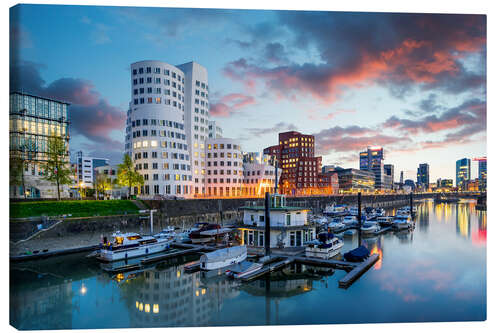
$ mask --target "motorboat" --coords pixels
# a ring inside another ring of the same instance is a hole
[[[340,216],[344,215],[348,213],[348,210],[346,205],[338,205],[334,203],[330,204],[332,205],[327,205],[323,211],[324,214],[330,216]]]
[[[204,233],[207,231],[213,231],[217,232],[218,229],[222,229],[220,225],[216,224],[202,223],[204,224],[198,224],[202,226],[199,226],[201,227],[195,226],[195,230],[190,232],[189,235],[190,240],[193,244],[211,242],[209,241],[213,240],[215,235]]]
[[[393,217],[387,216],[379,216],[381,217],[377,217],[376,221],[380,226],[385,227],[392,226],[393,224]]]
[[[173,240],[176,242],[181,243],[187,243],[191,241],[190,237],[189,236],[190,232],[188,231],[180,231],[182,232],[178,232],[173,236]]]
[[[142,236],[137,233],[122,233],[118,231],[112,235],[113,242],[109,242],[104,240],[101,248],[96,255],[97,259],[108,262],[143,256],[160,252],[170,249],[171,240],[165,239],[158,239],[153,236]]]
[[[333,234],[328,232],[322,232],[317,235],[317,239],[312,241],[306,242],[306,246],[305,253],[306,257],[309,257],[325,259],[329,259],[337,255],[344,244],[342,240],[337,237]]]
[[[396,229],[400,230],[401,229],[408,229],[412,227],[413,226],[413,222],[410,215],[396,215],[398,216],[394,217],[393,225]]]
[[[353,262],[361,262],[363,261],[370,256],[370,252],[365,246],[361,245],[361,246],[352,250],[348,252],[344,253],[344,258],[346,261]]]
[[[160,232],[159,233],[154,235],[155,238],[158,239],[168,239],[170,240],[174,238],[176,234],[175,229],[174,227],[170,226],[167,227]]]
[[[348,210],[348,214],[350,215],[357,216],[358,214],[358,208],[356,207],[349,207]]]
[[[345,224],[341,222],[332,222],[328,224],[328,228],[335,233],[338,232],[343,231],[341,230],[345,229]]]
[[[226,275],[231,278],[240,279],[245,277],[257,271],[263,267],[262,263],[246,261],[242,262],[232,266],[231,269],[226,270]]]
[[[328,219],[324,216],[315,216],[314,218],[313,216],[312,222],[317,223],[315,224],[323,225],[328,223]]]
[[[377,232],[381,229],[379,224],[375,222],[365,222],[361,227],[360,229],[362,234],[373,234]]]
[[[342,222],[346,227],[350,227],[358,225],[358,221],[356,216],[348,215],[343,218]]]
[[[386,213],[384,209],[379,207],[375,209],[375,214],[377,217],[381,217],[385,216],[385,212]]]
[[[247,247],[244,245],[240,246],[228,247],[211,252],[203,254],[200,258],[200,269],[206,271],[218,271],[219,274],[225,273],[227,269],[231,266],[242,262],[247,259]]]

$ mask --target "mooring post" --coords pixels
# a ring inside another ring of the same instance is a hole
[[[266,192],[265,195],[265,256],[269,256],[270,254],[270,196],[269,192]]]
[[[411,217],[414,218],[413,207],[413,192],[410,192],[410,209]]]
[[[277,159],[274,159],[275,173],[275,182],[274,193],[277,194],[278,192],[278,164]]]
[[[223,223],[223,217],[222,206],[222,202],[219,198],[218,205],[219,212],[220,218],[220,225],[224,224]]]
[[[358,246],[361,246],[361,230],[362,222],[361,217],[362,219],[361,206],[361,192],[358,192]]]

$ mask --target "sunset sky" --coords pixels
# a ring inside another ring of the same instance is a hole
[[[226,10],[114,7],[24,5],[11,8],[11,89],[22,89],[33,94],[70,101],[71,136],[70,147],[72,152],[82,150],[93,156],[110,158],[113,163],[119,162],[123,153],[124,129],[130,94],[130,63],[142,60],[160,60],[175,65],[194,60],[207,68],[211,93],[211,115],[223,128],[225,137],[240,138],[244,151],[259,151],[278,142],[278,132],[293,130],[316,136],[316,153],[323,156],[323,163],[359,168],[359,151],[371,145],[382,145],[387,151],[385,163],[395,164],[397,182],[402,169],[406,178],[415,178],[418,163],[429,163],[431,183],[438,178],[455,178],[455,160],[465,157],[472,158],[486,155],[486,17],[478,15],[445,15],[286,11]],[[477,162],[473,162],[472,177],[477,177]]]

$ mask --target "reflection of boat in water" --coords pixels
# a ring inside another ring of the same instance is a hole
[[[118,231],[112,235],[113,239],[113,243],[104,243],[101,249],[97,252],[96,257],[97,259],[108,262],[143,256],[164,251],[169,249],[171,241],[167,239],[157,239],[152,236],[142,236],[136,233],[122,233]]]

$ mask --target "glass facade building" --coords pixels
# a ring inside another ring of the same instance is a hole
[[[460,189],[465,189],[466,184],[471,178],[471,160],[466,158],[462,158],[464,159],[457,160],[456,163],[456,186]]]

